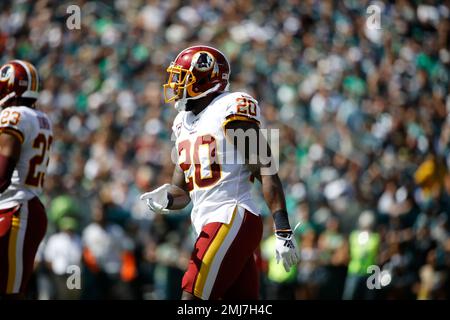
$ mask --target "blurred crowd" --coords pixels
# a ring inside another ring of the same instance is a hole
[[[166,68],[179,51],[193,44],[207,44],[221,49],[229,58],[231,66],[231,91],[247,91],[259,101],[267,127],[280,129],[280,177],[285,189],[291,224],[301,223],[295,233],[301,257],[298,267],[287,273],[275,261],[271,218],[256,184],[254,192],[265,218],[265,231],[260,253],[261,279],[261,297],[267,299],[450,299],[450,149],[449,40],[450,2],[429,0],[370,1],[232,0],[108,0],[101,1],[13,0],[0,3],[0,63],[15,58],[29,60],[38,67],[43,87],[38,107],[48,113],[54,125],[53,152],[45,182],[45,201],[49,217],[47,236],[39,252],[31,297],[42,299],[179,299],[180,281],[188,261],[193,241],[188,209],[171,215],[157,216],[149,214],[139,195],[169,181],[173,170],[171,128],[176,111],[162,100],[162,85],[166,80]],[[67,24],[67,6],[76,4],[81,10],[81,29],[68,30]],[[368,23],[367,9],[372,3],[380,10],[379,25]],[[69,266],[78,266],[82,281],[68,289],[68,275],[78,275]]]

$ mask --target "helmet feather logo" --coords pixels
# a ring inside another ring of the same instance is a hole
[[[1,81],[5,81],[8,80],[8,84],[13,84],[14,82],[14,70],[12,66],[8,64],[1,69],[0,74],[0,79]]]
[[[205,72],[208,71],[213,68],[214,64],[215,64],[215,60],[211,53],[205,51],[201,51],[197,53],[196,53],[194,57],[193,61],[196,61],[195,68],[197,70],[201,72]]]

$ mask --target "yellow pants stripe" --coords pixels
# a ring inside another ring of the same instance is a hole
[[[8,252],[8,277],[7,288],[6,293],[9,294],[14,293],[14,288],[16,273],[16,250],[17,244],[18,232],[20,228],[20,216],[13,216],[10,234]]]
[[[207,250],[202,260],[202,264],[195,284],[194,291],[195,295],[199,297],[203,297],[203,292],[210,269],[213,263],[214,258],[217,252],[224,241],[230,230],[236,217],[237,207],[236,207],[233,213],[232,219],[229,224],[222,224],[215,238]]]

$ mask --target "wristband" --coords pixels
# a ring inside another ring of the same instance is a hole
[[[287,211],[285,209],[281,209],[274,212],[272,215],[274,222],[275,228],[275,232],[292,232],[289,222]]]

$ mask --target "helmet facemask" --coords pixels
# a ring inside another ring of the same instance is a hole
[[[179,99],[187,98],[186,97],[187,88],[193,85],[197,81],[191,70],[185,69],[181,67],[177,66],[172,62],[170,66],[166,69],[169,74],[167,83],[163,85],[164,91],[164,98],[166,103],[169,102],[175,101]]]

